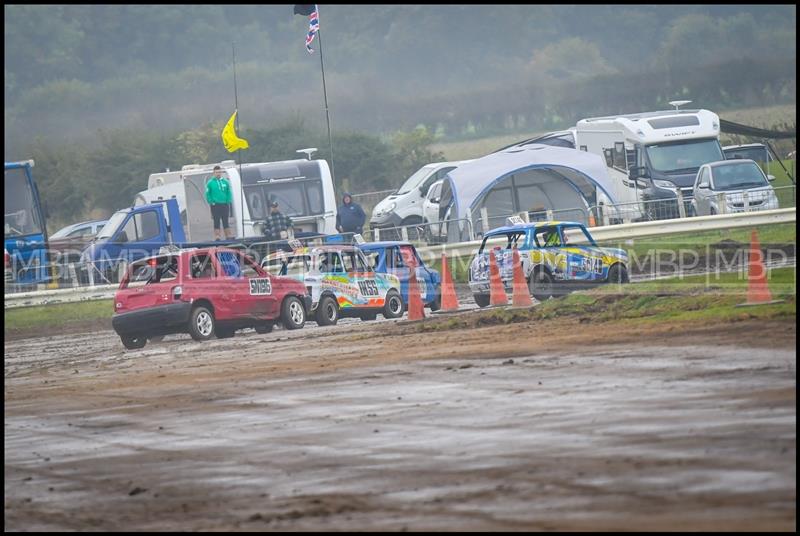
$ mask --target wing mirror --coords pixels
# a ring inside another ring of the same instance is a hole
[[[770,182],[774,181],[777,178],[774,175],[768,174],[767,177]]]

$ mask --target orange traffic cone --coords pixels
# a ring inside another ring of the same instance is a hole
[[[595,227],[596,225],[596,221],[594,216],[590,211],[589,215],[588,220],[589,227]]]
[[[408,320],[420,320],[425,318],[424,310],[424,306],[421,299],[420,290],[416,278],[416,269],[413,265],[409,267],[408,296]]]
[[[766,275],[766,269],[763,263],[763,254],[760,247],[757,230],[754,229],[751,234],[751,244],[749,257],[747,303],[764,303],[772,301],[771,294],[767,284]]]
[[[512,304],[515,307],[531,307],[533,304],[529,289],[524,276],[521,260],[517,249],[514,247],[513,254],[513,271],[514,269]]]
[[[447,265],[447,259],[446,254],[442,253],[441,276],[441,302],[440,311],[447,312],[457,311],[459,309],[459,305],[453,282],[452,277]]]
[[[508,299],[503,284],[501,280],[498,266],[494,251],[490,251],[490,305],[493,306],[508,305]]]

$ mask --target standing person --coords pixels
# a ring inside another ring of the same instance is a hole
[[[206,186],[205,197],[210,206],[214,229],[214,240],[221,240],[224,238],[233,238],[233,233],[229,226],[228,220],[230,204],[232,203],[232,191],[228,179],[224,177],[221,167],[217,165],[214,167],[212,176]]]
[[[264,233],[268,240],[278,240],[288,238],[288,229],[292,227],[292,221],[290,217],[281,213],[278,207],[278,201],[273,199],[270,204],[270,213],[264,224]]]
[[[342,204],[338,209],[336,224],[337,230],[341,233],[350,233],[359,234],[363,232],[363,227],[366,217],[365,213],[360,205],[352,201],[352,196],[348,193],[344,193],[342,200]]]

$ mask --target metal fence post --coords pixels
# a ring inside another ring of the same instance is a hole
[[[745,212],[749,212],[750,209],[749,196],[747,191],[743,191],[742,195],[743,197],[743,207]]]
[[[549,221],[553,221],[554,219],[553,210],[551,209],[547,209],[546,212],[547,220]]]
[[[408,227],[406,226],[404,226],[400,228],[401,232],[401,237],[403,241],[408,241]]]
[[[678,206],[679,218],[686,218],[686,213],[683,196],[681,189],[677,189],[676,193]]]
[[[486,233],[490,228],[489,229],[489,224],[488,211],[486,207],[482,207],[480,210],[481,218],[483,226],[483,232]]]
[[[717,201],[720,214],[727,214],[727,202],[726,195],[723,191],[717,194]]]
[[[372,229],[374,230],[373,231],[374,241],[380,241],[380,229],[376,227]]]

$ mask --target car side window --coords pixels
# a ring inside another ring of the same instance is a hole
[[[356,250],[355,255],[356,267],[359,272],[367,272],[371,271],[366,260],[364,255]]]
[[[243,273],[239,255],[236,253],[228,251],[220,251],[216,253],[218,261],[222,271],[222,275],[226,277],[242,277]]]
[[[193,255],[190,260],[190,273],[192,278],[200,279],[213,278],[217,275],[214,268],[211,257],[207,254],[200,254],[198,255]]]
[[[414,250],[411,246],[400,246],[400,253],[404,266],[409,266],[409,267],[418,265]]]
[[[699,181],[698,186],[709,186],[709,167],[708,169],[707,167],[702,169],[701,174],[699,178]]]
[[[387,262],[388,268],[402,268],[406,266],[401,255],[399,247],[393,247],[388,251],[387,258]]]
[[[245,255],[239,254],[238,258],[241,269],[241,275],[248,278],[258,277],[262,277],[262,275],[259,271],[254,261],[249,257]]]

